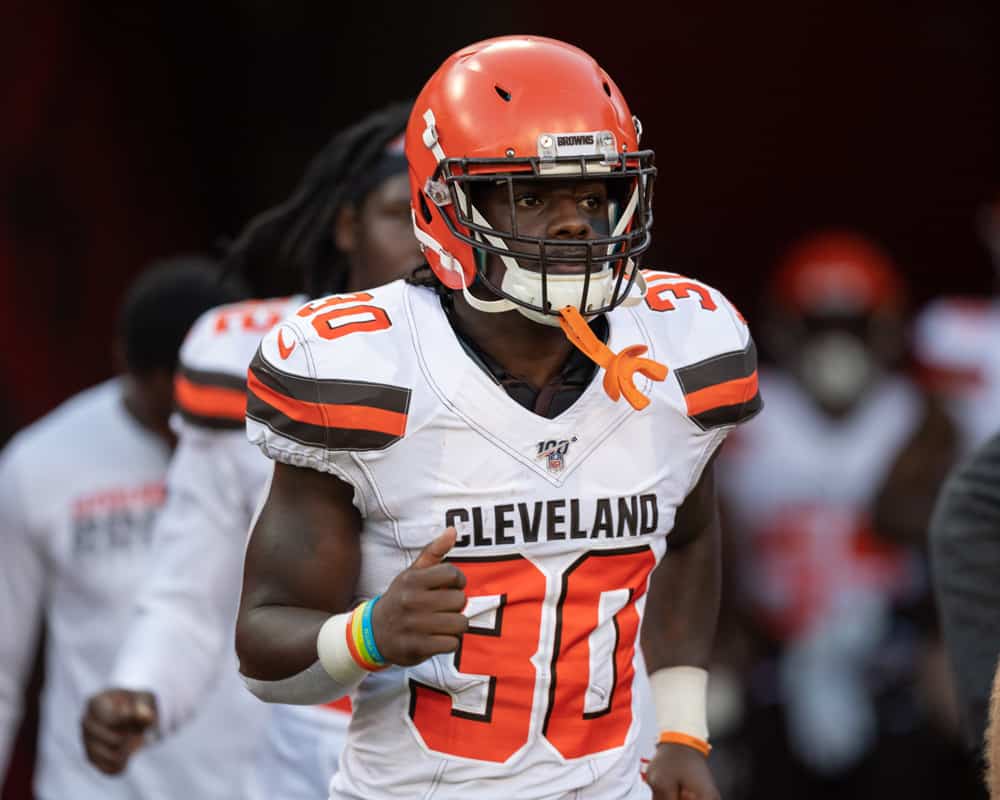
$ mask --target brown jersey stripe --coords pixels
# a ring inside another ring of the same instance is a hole
[[[368,406],[310,402],[292,398],[259,381],[256,374],[252,369],[248,374],[248,389],[251,397],[255,397],[294,421],[324,428],[337,428],[378,432],[401,438],[405,431],[407,414]]]
[[[250,372],[259,383],[293,400],[316,404],[329,405],[363,406],[403,415],[407,415],[410,399],[410,389],[391,385],[367,382],[336,379],[314,379],[297,376],[285,372],[266,362],[259,351],[250,364]]]
[[[686,395],[687,412],[691,416],[695,416],[718,407],[738,405],[743,405],[758,394],[758,376],[756,371],[747,377],[729,381],[704,388]]]
[[[325,427],[293,419],[251,392],[248,396],[247,409],[247,417],[262,423],[278,434],[304,445],[334,450],[374,450],[383,449],[401,437],[377,431]]]
[[[195,426],[215,430],[241,430],[245,428],[245,416],[238,419],[208,416],[195,414],[181,407],[177,407],[179,412],[185,421]]]
[[[189,383],[201,386],[209,386],[235,390],[241,392],[245,392],[245,380],[243,376],[230,373],[204,370],[196,370],[182,365],[179,370],[179,375],[183,376]]]
[[[691,417],[703,430],[709,430],[715,428],[733,425],[749,420],[761,411],[763,404],[761,396],[757,393],[745,403],[716,407]]]
[[[194,382],[188,378],[189,373],[182,371],[177,374],[174,383],[174,393],[176,406],[185,418],[194,423],[215,427],[241,427],[244,423],[246,400],[246,394],[241,380],[238,389],[223,385]]]
[[[750,377],[757,369],[757,354],[752,337],[743,350],[721,354],[691,365],[675,369],[675,374],[685,395],[689,395],[712,386]]]

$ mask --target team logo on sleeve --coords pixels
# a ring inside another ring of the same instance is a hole
[[[578,437],[574,436],[566,440],[545,440],[537,442],[537,450],[536,457],[540,459],[546,459],[546,465],[549,472],[555,474],[561,473],[565,466],[565,460],[570,444],[576,441]]]

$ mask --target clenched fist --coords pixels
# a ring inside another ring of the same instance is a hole
[[[144,745],[146,731],[157,724],[156,702],[153,693],[120,689],[109,689],[92,696],[87,704],[81,723],[82,738],[87,757],[96,768],[108,774],[117,774],[124,770],[131,755]]]
[[[658,745],[647,771],[646,779],[653,792],[653,800],[720,800],[720,795],[716,787],[705,757],[697,751],[684,745],[663,743]]]

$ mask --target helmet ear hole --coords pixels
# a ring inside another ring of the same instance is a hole
[[[419,193],[419,199],[420,211],[425,224],[430,224],[432,220],[432,214],[423,192]]]
[[[612,93],[609,85],[607,81],[604,81],[602,84],[604,91],[608,97],[611,97]]]
[[[510,92],[498,85],[495,85],[495,90],[499,97],[506,102],[510,102],[512,96]]]

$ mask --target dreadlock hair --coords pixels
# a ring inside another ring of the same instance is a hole
[[[426,262],[416,267],[404,277],[404,281],[408,284],[431,289],[440,297],[449,301],[452,296],[452,291],[445,286],[433,271],[431,267]]]
[[[312,298],[346,289],[347,265],[345,255],[337,249],[333,234],[334,223],[341,209],[361,201],[356,190],[366,171],[377,165],[384,156],[387,145],[404,131],[412,108],[412,101],[391,103],[336,134],[308,165],[299,184],[287,200],[256,215],[230,245],[225,257],[226,271],[235,271],[256,285],[273,275],[285,286],[288,282],[280,276],[295,275],[294,282]]]

